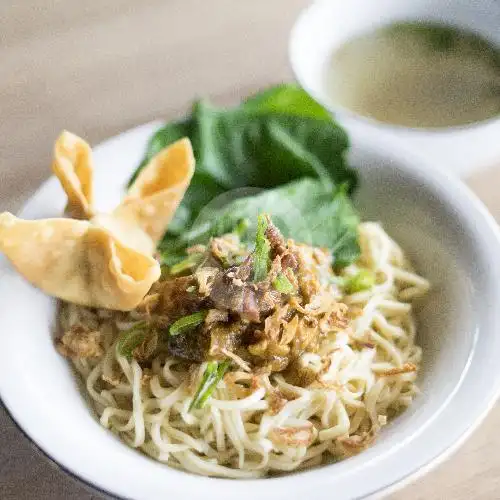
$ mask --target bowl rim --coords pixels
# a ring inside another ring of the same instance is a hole
[[[460,181],[434,168],[432,164],[418,154],[389,140],[370,137],[363,130],[355,133],[358,144],[367,145],[367,149],[386,156],[390,159],[396,157],[401,160],[396,169],[415,176],[424,182],[428,187],[439,184],[450,193],[466,200],[465,206],[461,208],[459,218],[465,218],[470,221],[481,220],[489,230],[490,246],[496,245],[496,250],[500,251],[500,231],[495,221],[479,199]],[[475,408],[459,438],[455,443],[448,443],[441,446],[438,454],[429,458],[422,464],[412,464],[410,472],[402,477],[389,481],[373,490],[363,493],[369,497],[377,496],[388,490],[392,491],[412,480],[431,468],[455,450],[481,422],[500,395],[500,372],[496,372],[487,401],[479,410]],[[10,407],[1,393],[0,399],[9,416],[26,437],[47,457],[72,477],[76,478],[86,485],[112,497],[121,498],[118,494],[91,479],[84,477],[76,470],[53,456],[49,448],[40,445],[28,426],[23,426],[14,407]],[[155,121],[132,129],[102,142],[96,147],[95,151],[118,140],[126,140],[129,134],[145,133],[149,134],[161,125],[162,121]],[[200,478],[186,474],[186,478],[190,477],[199,484],[211,484],[214,488],[216,482],[221,488],[221,493],[227,494],[230,490],[242,492],[246,481],[230,482],[236,486],[228,488],[228,480]],[[253,485],[261,484],[269,485],[273,483],[282,487],[295,481],[301,476],[289,475],[278,478],[251,481]],[[51,180],[42,185],[21,209],[21,213],[26,212]],[[324,474],[328,467],[323,467],[315,471],[319,474]],[[403,156],[412,159],[402,160]],[[500,322],[500,310],[497,314]],[[3,385],[0,380],[0,392]],[[311,476],[311,471],[306,474]],[[226,486],[222,488],[224,482]]]

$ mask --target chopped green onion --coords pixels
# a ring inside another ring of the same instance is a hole
[[[187,332],[192,330],[198,326],[203,323],[207,314],[207,311],[199,311],[192,314],[181,318],[176,321],[170,326],[169,333],[172,336]]]
[[[189,407],[189,412],[193,409],[199,409],[203,408],[206,402],[215,389],[218,383],[223,377],[230,365],[230,361],[226,360],[219,364],[218,362],[212,361],[208,363],[199,386]]]
[[[116,347],[118,354],[130,360],[132,358],[134,350],[143,343],[146,338],[147,325],[145,321],[140,321],[133,326],[129,329],[123,332],[118,342]]]
[[[242,264],[245,260],[246,256],[244,255],[235,255],[234,257],[233,255],[232,264],[234,265],[238,265]]]
[[[168,276],[169,272],[169,267],[165,264],[161,264],[160,267],[161,272],[161,276],[160,279],[162,280],[166,278]]]
[[[170,267],[170,275],[176,275],[181,273],[194,267],[199,264],[204,254],[198,253],[193,253],[183,260],[177,263]]]
[[[283,273],[279,273],[275,279],[272,283],[273,287],[279,292],[285,294],[291,294],[296,291],[293,285],[289,280]]]
[[[240,239],[241,240],[245,235],[248,230],[250,223],[248,219],[247,218],[243,218],[238,221],[233,231],[233,233],[237,235]]]
[[[254,268],[253,282],[258,282],[263,281],[267,276],[270,263],[270,244],[265,235],[268,225],[268,221],[266,215],[260,214],[257,221],[257,226],[256,243],[254,253],[254,260],[253,264]]]
[[[361,269],[357,274],[353,276],[348,279],[345,285],[345,289],[346,293],[350,294],[370,289],[375,285],[375,277],[374,273],[365,269]]]
[[[344,288],[346,284],[346,278],[342,276],[332,275],[328,275],[325,279],[326,284],[331,284],[336,285],[339,287]]]
[[[184,248],[177,250],[177,248],[172,249],[172,250],[159,247],[158,252],[159,250],[159,260],[162,267],[168,269],[175,264],[185,259],[186,257],[186,249]]]

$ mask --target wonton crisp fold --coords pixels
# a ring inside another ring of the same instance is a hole
[[[48,219],[32,221],[21,220],[9,213],[2,213],[0,217],[0,248],[20,273],[33,284],[49,294],[70,302],[91,307],[102,307],[110,309],[127,311],[135,308],[149,290],[153,283],[158,280],[161,273],[159,264],[153,257],[143,254],[121,244],[107,231],[88,222],[69,219]]]
[[[191,144],[188,138],[184,138],[170,145],[153,157],[140,173],[120,205],[112,212],[112,216],[125,224],[141,228],[151,239],[155,245],[163,236],[169,223],[172,219],[189,185],[195,169],[195,161]]]
[[[66,211],[72,218],[79,219],[89,219],[94,215],[93,200],[93,173],[92,152],[89,144],[79,137],[67,131],[63,131],[56,141],[54,148],[54,158],[52,166],[53,171],[59,180],[67,196],[68,200]]]

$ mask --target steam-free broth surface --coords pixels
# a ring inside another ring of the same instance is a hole
[[[453,27],[435,24],[411,23],[397,23],[357,37],[349,41],[333,54],[327,71],[327,88],[332,104],[340,105],[360,114],[383,122],[414,127],[441,127],[462,125],[485,120],[500,115],[500,49],[477,35]]]

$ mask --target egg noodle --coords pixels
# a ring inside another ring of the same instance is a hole
[[[233,367],[219,383],[204,407],[189,411],[194,389],[198,385],[207,366],[206,362],[189,369],[185,363],[164,353],[156,357],[146,370],[134,359],[129,360],[117,354],[116,344],[119,334],[142,318],[138,312],[124,313],[91,309],[65,303],[61,309],[61,326],[65,330],[78,322],[99,330],[104,340],[104,353],[100,358],[74,359],[74,364],[83,380],[100,422],[131,446],[168,465],[203,475],[230,478],[253,478],[310,467],[351,456],[369,446],[386,423],[411,404],[418,393],[415,383],[421,360],[421,349],[415,344],[416,328],[412,302],[429,291],[429,281],[415,274],[400,248],[377,223],[363,223],[358,227],[362,254],[358,262],[344,269],[341,275],[354,276],[362,268],[371,270],[376,278],[375,285],[365,291],[335,297],[348,306],[351,320],[348,327],[323,339],[317,352],[301,354],[301,363],[319,374],[306,388],[293,385],[282,373],[264,374],[251,373],[247,363],[233,353]]]

